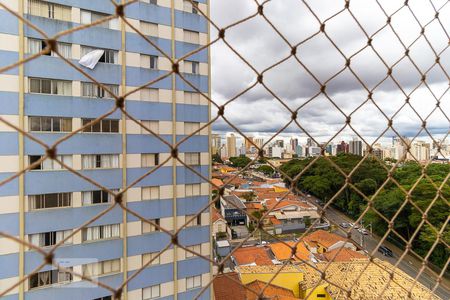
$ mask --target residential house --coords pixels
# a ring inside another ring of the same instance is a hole
[[[335,249],[343,248],[347,248],[355,251],[356,247],[353,243],[347,240],[347,238],[322,230],[318,230],[303,238],[303,241],[309,250],[313,253],[317,253],[321,254]]]
[[[249,266],[274,265],[274,260],[271,256],[269,252],[267,247],[263,246],[252,246],[250,247],[242,247],[235,249],[232,255],[232,260],[236,266]]]
[[[228,225],[226,221],[217,209],[213,208],[212,211],[212,236],[215,238],[219,239],[223,238],[221,236],[225,235],[225,238],[231,236],[231,230]]]
[[[279,261],[283,262],[288,260],[298,262],[310,261],[315,259],[311,253],[306,247],[302,241],[298,242],[292,241],[286,241],[288,242],[283,242],[271,243],[269,246],[275,258]],[[292,250],[295,245],[296,247],[296,251],[294,256],[292,256]]]
[[[229,195],[227,196],[222,196],[220,201],[221,205],[221,214],[222,214],[229,226],[242,225],[247,225],[247,219],[246,208],[241,199],[234,195]]]

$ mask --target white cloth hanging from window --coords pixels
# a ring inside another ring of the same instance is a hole
[[[79,64],[86,67],[90,69],[94,69],[97,64],[104,53],[104,50],[94,50],[86,54],[79,60]]]

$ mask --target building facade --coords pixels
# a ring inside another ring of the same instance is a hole
[[[83,224],[113,204],[113,198],[97,186],[60,167],[56,162],[49,160],[37,163],[45,152],[43,147],[0,122],[0,182],[35,162],[34,169],[0,187],[0,230],[47,250],[67,237]],[[48,53],[0,75],[0,116],[49,145],[114,108],[115,99],[53,53]],[[116,206],[112,210],[65,241],[55,253],[56,261],[78,273],[92,277],[115,288],[141,268],[171,242],[170,236]],[[140,126],[116,111],[104,120],[89,127],[58,145],[58,158],[77,171],[114,191],[122,190],[171,155],[170,148]],[[59,37],[57,46],[61,54],[116,94],[130,91],[170,72],[172,68],[170,61],[130,27],[118,19],[112,19],[107,22]],[[182,226],[208,204],[209,185],[191,171],[175,160],[169,160],[166,164],[131,187],[124,196],[126,206],[164,228],[173,231]],[[173,74],[126,97],[125,107],[131,115],[166,141],[173,143],[196,131],[209,120],[209,102],[177,76]],[[142,0],[126,6],[125,11],[128,21],[172,58],[178,58],[209,42],[208,22],[199,12],[209,13],[208,0],[197,0],[197,7],[184,0]],[[175,246],[165,251],[125,286],[123,299],[193,299],[210,280],[210,263]],[[109,0],[84,1],[76,0],[7,0],[1,2],[50,35],[89,23],[115,13],[115,8]],[[2,299],[111,299],[109,291],[46,265],[21,285],[7,293]],[[44,50],[45,44],[41,35],[4,9],[0,8],[0,60],[3,67]],[[42,255],[33,250],[0,236],[0,286],[4,291],[44,262]],[[205,128],[179,146],[179,157],[206,177],[210,176],[209,131]],[[179,233],[179,243],[203,255],[210,256],[210,215],[206,210]],[[180,71],[190,82],[204,93],[209,94],[209,52],[205,50],[188,57],[180,63]],[[92,71],[78,64],[79,58],[94,50],[104,50],[99,62]],[[209,299],[211,293],[207,290],[200,298]]]
[[[226,139],[227,144],[226,142],[227,154],[228,158],[237,156],[236,143],[236,137],[234,134],[230,134]]]

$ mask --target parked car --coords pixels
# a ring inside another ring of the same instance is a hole
[[[344,223],[340,223],[339,226],[343,228],[349,228],[350,226],[350,224],[348,223],[342,222]]]
[[[369,233],[370,232],[366,229],[362,227],[358,229],[358,233],[359,232],[364,235],[368,235]]]
[[[348,223],[350,227],[353,227],[353,229],[358,229],[361,227],[357,224],[352,223]]]
[[[380,246],[378,249],[378,253],[379,251],[382,255],[386,256],[393,257],[393,253],[392,250],[391,250],[385,246]]]

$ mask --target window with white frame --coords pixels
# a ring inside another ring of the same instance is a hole
[[[159,90],[154,88],[144,88],[140,90],[140,97],[141,101],[147,101],[158,102],[159,100]]]
[[[184,103],[186,104],[199,105],[200,103],[200,93],[194,92],[186,92],[185,90],[184,95]]]
[[[32,289],[40,287],[47,286],[58,283],[70,282],[73,278],[71,273],[69,272],[57,270],[49,270],[47,271],[43,271],[32,274],[29,278],[29,289]],[[66,269],[73,270],[72,266]]]
[[[184,60],[184,69],[185,73],[195,74],[199,74],[199,62],[191,61]]]
[[[146,3],[150,4],[157,5],[157,0],[140,0],[140,2]]]
[[[143,234],[153,232],[161,230],[156,226],[147,222],[142,222],[142,232]],[[160,224],[160,219],[158,218],[156,219],[149,220],[151,221],[157,225],[159,226]]]
[[[155,299],[160,297],[161,293],[161,288],[159,284],[157,285],[155,285],[148,287],[142,289],[142,299],[144,300]]]
[[[60,170],[64,169],[58,162],[49,158],[46,159],[36,166],[31,169],[33,170]],[[70,167],[72,167],[73,163],[73,159],[72,155],[58,155],[57,154],[56,159],[60,161],[64,164]],[[29,158],[29,165],[31,165],[35,163],[41,159],[43,157],[40,155],[30,155]]]
[[[140,31],[145,35],[151,36],[158,37],[158,26],[156,23],[152,23],[148,22],[140,21]]]
[[[146,265],[149,263],[150,267],[152,265],[159,265],[160,263],[160,258],[161,256],[159,252],[153,252],[151,253],[146,253],[142,255],[142,265]]]
[[[29,131],[34,132],[72,132],[72,118],[55,117],[39,116],[31,116],[28,118],[29,124]]]
[[[118,51],[116,50],[95,48],[87,46],[81,46],[81,56],[83,56],[90,52],[94,51],[95,50],[103,50],[104,54],[100,57],[99,62],[104,63],[114,64],[118,64]]]
[[[183,9],[184,11],[189,13],[198,14],[198,8],[197,10],[198,4],[198,2],[196,1],[192,1],[193,3],[190,3],[192,2],[188,0],[184,0],[183,3]],[[194,2],[195,5],[193,5]],[[197,4],[197,7],[196,6]]]
[[[184,42],[195,44],[199,44],[200,42],[200,36],[199,32],[187,30],[183,29]]]
[[[82,235],[83,241],[91,241],[98,240],[115,238],[119,238],[120,236],[120,224],[111,224],[109,225],[104,225],[96,226],[85,228],[82,231]]]
[[[28,38],[28,53],[32,55],[33,54],[37,54],[41,52],[45,47],[46,49],[46,44],[44,40],[35,39],[31,38]],[[62,57],[70,59],[72,56],[72,45],[67,43],[59,42],[57,42],[57,48]],[[51,52],[43,55],[46,55],[55,57],[59,57],[57,53],[53,51],[49,51]]]
[[[68,207],[72,206],[72,192],[67,192],[65,193],[52,193],[46,194],[30,195],[28,196],[29,202],[29,210],[35,210],[53,208],[64,207]]]
[[[71,21],[71,7],[62,5],[39,0],[28,0],[28,14],[36,16],[65,21]]]
[[[29,78],[29,93],[48,94],[53,95],[72,96],[72,81],[59,80],[39,78]]]
[[[104,14],[96,12],[84,10],[81,10],[81,24],[90,24],[102,19],[103,19],[109,16],[108,14]],[[113,29],[118,30],[119,28],[119,23],[118,18],[114,18],[107,21],[105,21],[97,25],[96,26],[109,29]]]
[[[158,56],[154,55],[147,55],[141,54],[140,57],[140,66],[143,68],[147,68],[155,70],[159,69],[158,68]]]
[[[89,205],[106,203],[110,203],[114,200],[114,196],[106,191],[100,190],[97,190],[93,191],[83,191],[81,194],[82,205]]]
[[[82,169],[108,168],[118,168],[119,166],[119,154],[95,154],[93,155],[82,155]]]
[[[141,123],[144,126],[152,131],[153,133],[158,134],[159,134],[159,121],[142,120]],[[144,134],[151,134],[151,133],[142,127],[141,128],[141,133]]]
[[[105,119],[103,119],[94,124],[90,125],[83,129],[83,132],[112,133],[118,133],[119,131],[119,120]],[[87,119],[83,118],[82,121],[82,125],[84,126],[91,122],[95,120],[96,119]]]
[[[160,198],[160,187],[158,186],[150,186],[148,187],[142,187],[141,190],[141,194],[142,200],[155,200]]]
[[[88,264],[84,264],[82,267],[83,276],[90,277],[96,277],[111,274],[120,272],[121,268],[121,262],[120,257],[119,259],[115,259],[97,262]]]
[[[188,246],[186,248],[196,253],[201,254],[201,244],[196,245]],[[194,254],[188,251],[185,251],[185,257],[188,258],[196,257],[197,255]]]
[[[153,167],[159,164],[159,153],[148,153],[144,154],[141,154],[141,167]]]
[[[192,289],[196,288],[201,287],[202,282],[201,277],[201,275],[196,275],[198,276],[187,277],[186,280],[186,289]]]
[[[200,153],[196,152],[192,152],[194,153],[185,153],[185,161],[184,159],[185,164],[192,166],[195,165],[200,165]]]
[[[187,224],[187,227],[200,226],[201,224],[201,214],[197,214],[199,215],[187,215],[185,216]]]
[[[32,234],[29,235],[29,242],[34,245],[40,247],[45,247],[52,246],[62,241],[68,237],[72,232],[72,230],[67,230],[63,231],[57,231],[47,232]],[[64,244],[71,244],[72,242],[72,238],[70,238],[65,241],[64,240]]]
[[[88,82],[82,82],[81,85],[81,96],[85,97],[98,98],[113,98],[113,96],[107,91],[100,86],[94,83]],[[119,92],[119,85],[107,84],[103,84],[104,86],[112,92],[112,94],[117,95]]]
[[[198,122],[184,122],[184,133],[185,135],[189,135],[195,133],[196,135],[200,135],[200,132],[198,131],[200,128],[200,123]]]
[[[199,183],[195,183],[197,184],[186,184],[185,187],[185,196],[187,197],[200,196],[201,194],[201,184]]]

